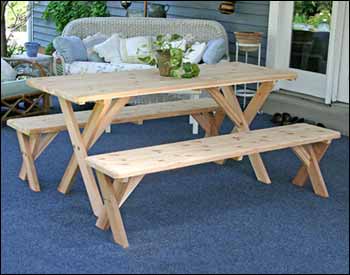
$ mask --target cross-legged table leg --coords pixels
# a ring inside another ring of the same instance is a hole
[[[217,88],[213,89],[207,89],[216,102],[222,107],[226,114],[235,124],[239,132],[240,131],[250,131],[249,125],[239,104],[237,97],[234,95],[232,87],[223,87],[224,96],[220,91],[221,90]],[[249,156],[250,161],[254,170],[258,180],[269,185],[271,181],[268,174],[261,157],[260,154],[254,154]]]
[[[85,128],[83,134],[81,134],[72,106],[71,102],[65,100],[60,98],[59,100],[74,150],[74,154],[61,182],[68,183],[65,187],[69,188],[72,181],[77,172],[78,166],[79,166],[94,214],[98,217],[103,208],[102,198],[101,198],[92,169],[87,164],[85,159],[88,155],[87,153],[89,148],[94,145],[97,140],[104,132],[107,126],[111,123],[113,116],[122,110],[129,100],[129,98],[120,99],[112,104],[110,101],[101,102],[97,102],[95,107]]]
[[[90,116],[89,121],[85,128],[84,127],[83,136],[84,142],[87,148],[89,148],[89,145],[96,129],[92,128],[99,125],[101,120],[105,115],[107,111],[110,106],[110,101],[106,102],[97,102],[95,105],[91,115]],[[78,163],[76,158],[74,154],[73,154],[58,188],[58,191],[64,194],[68,193],[72,186],[76,175],[78,171]],[[90,125],[94,125],[93,127]]]
[[[250,102],[244,112],[244,116],[248,125],[250,125],[257,115],[258,113],[262,108],[269,96],[272,92],[274,86],[274,82],[265,82],[260,85],[260,86],[255,95]]]

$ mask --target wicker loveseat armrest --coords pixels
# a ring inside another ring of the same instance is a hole
[[[56,52],[55,52],[52,54],[53,58],[53,74],[56,75],[65,75],[65,63],[66,63],[63,56],[60,55]]]

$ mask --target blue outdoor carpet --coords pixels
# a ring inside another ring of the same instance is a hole
[[[279,274],[304,273],[343,274],[349,273],[349,139],[345,137],[334,142],[321,165],[331,197],[327,200],[314,196],[310,183],[304,188],[293,186],[291,181],[300,163],[291,151],[281,151],[264,154],[263,158],[274,184],[268,186],[257,182],[247,157],[242,162],[228,161],[225,166],[209,164],[146,176],[122,209],[130,246],[127,251],[113,243],[111,233],[98,230],[94,225],[96,220],[91,211],[80,175],[71,193],[66,197],[55,191],[72,152],[67,133],[61,133],[37,161],[42,192],[35,194],[17,176],[21,163],[21,158],[15,132],[8,128],[2,128],[1,136],[1,274],[49,273],[215,273],[244,273]],[[127,124],[113,126],[113,133],[102,137],[90,153],[95,154],[160,144],[202,137],[203,133],[193,137],[187,117],[148,121],[142,126]],[[253,124],[253,128],[271,127],[270,116],[260,114]],[[223,133],[228,133],[232,126],[227,120],[223,128]]]

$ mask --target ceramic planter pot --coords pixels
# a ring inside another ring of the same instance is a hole
[[[159,51],[157,52],[158,68],[161,76],[168,77],[170,76],[171,70],[171,66],[170,62],[171,56],[169,49],[168,51]]]
[[[262,33],[258,32],[235,32],[235,37],[237,42],[241,44],[255,44],[258,46],[254,47],[248,47],[240,46],[240,50],[250,52],[257,51],[261,42],[262,38]]]
[[[24,45],[26,50],[27,56],[30,57],[37,57],[40,46],[40,44],[36,42],[26,42]]]

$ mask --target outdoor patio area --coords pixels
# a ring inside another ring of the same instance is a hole
[[[230,161],[224,166],[208,164],[147,176],[122,210],[130,241],[130,248],[125,250],[115,245],[110,235],[94,227],[95,219],[91,212],[86,192],[80,176],[70,195],[65,197],[56,190],[72,151],[67,133],[62,133],[38,160],[38,166],[46,168],[38,170],[43,192],[34,194],[17,176],[21,161],[15,130],[7,128],[1,130],[2,160],[1,165],[1,225],[1,270],[2,274],[25,273],[222,273],[326,273],[343,274],[348,272],[349,212],[349,139],[345,137],[334,142],[321,164],[330,194],[329,200],[314,195],[310,183],[304,188],[297,187],[290,183],[301,162],[289,151],[268,153],[263,156],[273,182],[270,186],[257,183],[247,157],[241,162]],[[198,138],[192,135],[187,116],[146,122],[143,126],[129,124],[115,125],[111,134],[103,136],[92,150],[91,154],[108,152]],[[258,115],[251,128],[272,127],[270,115]],[[229,133],[233,124],[226,120],[222,129],[223,133]]]

